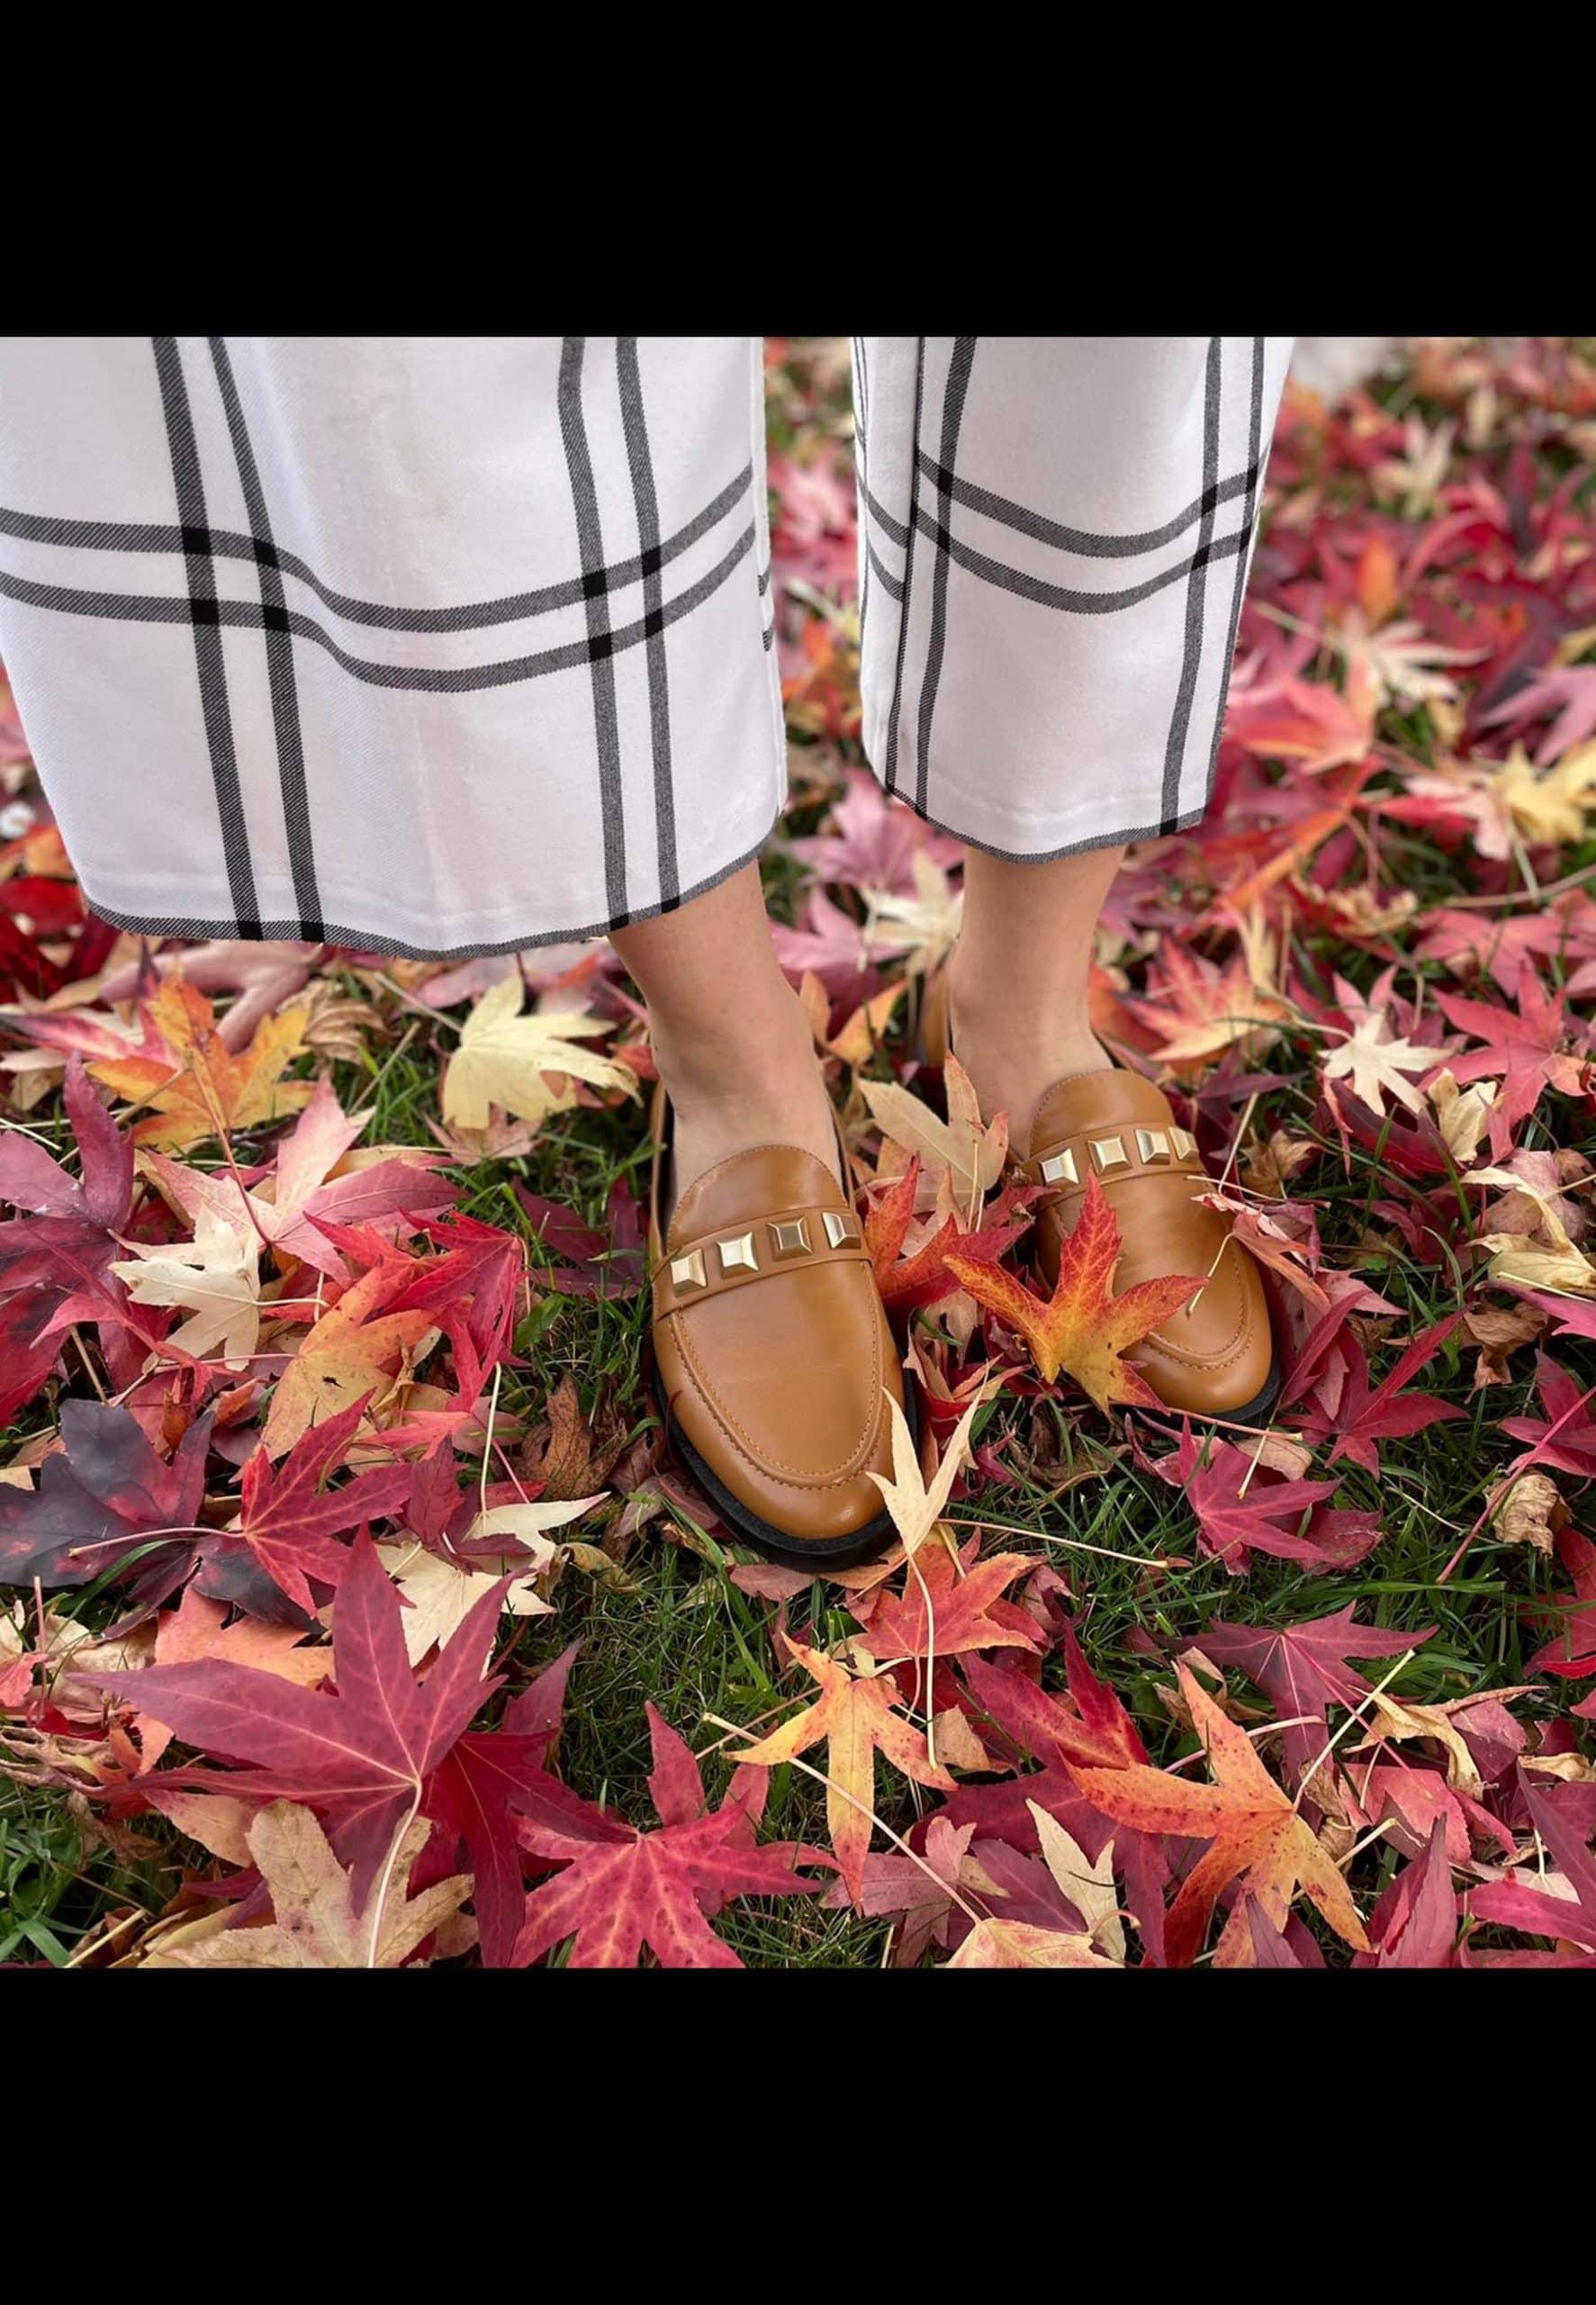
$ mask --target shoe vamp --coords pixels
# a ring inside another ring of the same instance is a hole
[[[785,1479],[820,1483],[844,1478],[870,1465],[887,1471],[889,1460],[882,1386],[897,1373],[870,1269],[859,1261],[841,1261],[718,1293],[675,1316],[677,1340],[697,1402],[676,1404],[676,1412],[689,1427],[703,1416],[702,1438],[689,1433],[707,1456],[711,1424],[737,1451]]]

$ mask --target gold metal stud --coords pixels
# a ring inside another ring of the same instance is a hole
[[[1117,1134],[1091,1141],[1091,1151],[1096,1169],[1101,1172],[1123,1165],[1129,1165],[1129,1157],[1125,1152],[1123,1138]]]
[[[760,1268],[754,1247],[753,1232],[749,1231],[742,1235],[718,1242],[717,1246],[723,1272],[737,1270],[758,1271]]]
[[[811,1245],[806,1219],[800,1218],[793,1221],[771,1224],[770,1227],[774,1252],[780,1259],[809,1252]]]
[[[1166,1132],[1138,1127],[1134,1133],[1139,1158],[1144,1162],[1169,1157],[1171,1141]]]
[[[1197,1149],[1195,1137],[1184,1128],[1175,1127],[1169,1133],[1175,1159],[1185,1160],[1191,1158]]]
[[[703,1253],[697,1248],[671,1261],[670,1274],[672,1286],[677,1291],[706,1287],[707,1279]]]
[[[1041,1169],[1041,1180],[1045,1183],[1066,1183],[1074,1185],[1079,1182],[1074,1150],[1067,1149],[1050,1156],[1042,1162]]]
[[[822,1212],[824,1225],[828,1243],[833,1249],[847,1244],[857,1244],[859,1235],[850,1218],[841,1213],[829,1209]]]

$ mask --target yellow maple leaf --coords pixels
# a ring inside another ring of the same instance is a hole
[[[634,1097],[638,1093],[636,1074],[581,1044],[608,1029],[604,1020],[579,1012],[520,1013],[524,990],[519,976],[512,976],[490,988],[466,1018],[458,1049],[447,1066],[441,1094],[444,1122],[469,1129],[486,1129],[493,1106],[535,1124],[575,1101],[569,1082],[578,1079],[598,1088],[620,1088]],[[567,1085],[562,1090],[551,1086],[549,1076],[564,1077]]]
[[[171,1062],[142,1055],[95,1061],[86,1069],[118,1096],[152,1110],[131,1132],[136,1142],[176,1150],[269,1123],[299,1110],[313,1095],[314,1082],[283,1080],[285,1066],[302,1051],[308,1011],[301,1005],[265,1019],[246,1048],[235,1053],[222,1040],[211,1002],[174,969],[144,1008],[148,1023],[166,1044]]]
[[[1596,802],[1596,739],[1570,751],[1555,767],[1539,772],[1531,764],[1521,746],[1515,745],[1505,764],[1491,777],[1491,788],[1527,844],[1573,845],[1584,838]]]
[[[133,1243],[134,1257],[113,1263],[110,1270],[124,1282],[134,1303],[185,1308],[192,1316],[167,1339],[167,1345],[202,1360],[213,1353],[227,1361],[244,1361],[254,1352],[258,1339],[260,1234],[246,1225],[230,1223],[203,1205],[196,1212],[193,1242],[150,1245]]]

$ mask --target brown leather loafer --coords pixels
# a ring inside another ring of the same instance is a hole
[[[687,1189],[662,1227],[670,1115],[663,1090],[655,1095],[649,1243],[656,1388],[671,1438],[699,1484],[737,1532],[788,1565],[821,1570],[854,1565],[883,1549],[895,1532],[870,1473],[891,1474],[891,1439],[885,1387],[915,1420],[857,1217],[843,1188],[822,1162],[794,1146],[760,1145],[719,1162]]]
[[[1178,1415],[1260,1424],[1272,1407],[1281,1384],[1267,1304],[1257,1264],[1231,1238],[1230,1219],[1195,1199],[1207,1183],[1192,1135],[1177,1126],[1165,1095],[1138,1074],[1114,1068],[1068,1076],[1054,1084],[1039,1104],[1032,1127],[1028,1156],[1016,1164],[1028,1181],[1059,1189],[1059,1198],[1041,1207],[1034,1231],[1039,1274],[1050,1291],[1057,1276],[1061,1244],[1076,1221],[1089,1176],[1096,1175],[1117,1218],[1123,1247],[1114,1285],[1120,1294],[1137,1282],[1176,1273],[1210,1275],[1200,1295],[1130,1354],[1159,1399]]]

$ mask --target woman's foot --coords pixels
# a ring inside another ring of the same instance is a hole
[[[815,1570],[847,1566],[889,1543],[893,1527],[872,1475],[891,1474],[890,1398],[914,1415],[842,1166],[835,1127],[806,1014],[777,966],[756,870],[749,867],[675,912],[617,931],[612,941],[648,999],[658,1071],[649,1238],[655,1385],[672,1440],[700,1487],[736,1532],[787,1561]]]
[[[654,1100],[655,1157],[649,1239],[656,1390],[675,1446],[700,1487],[739,1534],[789,1565],[816,1571],[852,1565],[889,1543],[893,1528],[874,1476],[892,1472],[890,1399],[913,1415],[857,1215],[832,1167],[800,1147],[767,1141],[719,1158],[680,1191],[667,1212],[664,1177],[673,1129],[663,1089]]]
[[[1003,988],[970,987],[960,966],[962,945],[956,946],[946,968],[945,1037],[971,1080],[984,1118],[1007,1114],[1011,1145],[1024,1148],[1038,1108],[1054,1083],[1068,1076],[1110,1069],[1113,1061],[1089,1027],[1082,983],[1078,1000],[1051,1002],[1040,1013],[1023,1008]]]
[[[728,1042],[712,1032],[681,1032],[656,1017],[653,1033],[655,1058],[673,1113],[672,1171],[668,1188],[672,1201],[719,1162],[759,1145],[792,1146],[812,1156],[840,1180],[839,1151],[833,1112],[806,1012],[784,981],[764,989],[759,1013]]]

